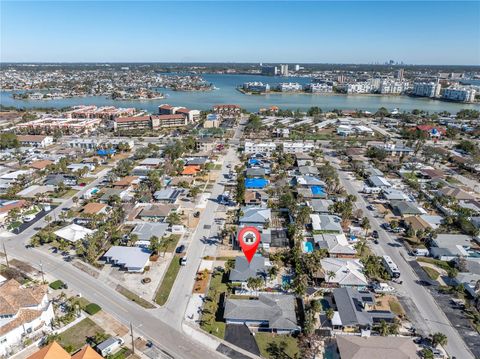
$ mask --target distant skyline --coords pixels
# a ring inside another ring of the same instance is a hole
[[[386,1],[322,2],[318,1],[296,2],[252,2],[202,2],[131,2],[127,1],[83,2],[6,1],[0,0],[0,62],[232,62],[267,63],[271,62],[306,63],[383,63],[390,60],[407,64],[456,65],[480,65],[480,2],[404,2]]]

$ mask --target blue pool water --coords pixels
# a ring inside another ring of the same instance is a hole
[[[282,275],[282,285],[285,285],[290,284],[291,280],[292,279],[290,275]]]
[[[313,244],[310,242],[306,241],[305,243],[304,241],[304,250],[306,253],[310,253],[313,252],[314,248],[313,249]]]
[[[95,194],[100,190],[97,188],[93,188],[95,189],[92,189],[91,193],[94,194]]]
[[[318,186],[312,186],[311,189],[312,194],[317,195],[324,195],[325,193],[324,189],[322,188],[324,187]]]
[[[262,189],[263,188],[268,184],[268,180],[261,178],[247,178],[249,179],[245,179],[245,186],[247,189],[250,188],[258,188]]]

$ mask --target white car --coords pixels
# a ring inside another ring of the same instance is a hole
[[[386,283],[377,283],[373,285],[373,289],[375,293],[389,293],[394,291],[395,289],[391,286],[390,286]]]
[[[181,266],[185,266],[187,263],[187,257],[182,257],[180,260],[180,264]]]
[[[27,215],[22,218],[23,222],[26,223],[30,222],[35,219],[36,216],[32,214],[33,215]]]

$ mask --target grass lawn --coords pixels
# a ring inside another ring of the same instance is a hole
[[[205,331],[218,337],[223,340],[225,333],[225,323],[218,313],[218,304],[222,293],[227,292],[227,285],[222,281],[223,277],[223,273],[218,273],[218,272],[214,275],[212,275],[208,292],[207,297],[213,300],[206,301],[203,308],[204,312],[202,315],[201,328]]]
[[[69,352],[73,352],[81,348],[85,344],[88,337],[95,336],[96,333],[104,333],[104,330],[90,319],[86,318],[81,321],[77,324],[67,330],[59,335],[59,344]]]
[[[107,166],[101,165],[97,166],[96,166],[95,170],[94,170],[90,173],[95,174],[96,174],[107,168]]]
[[[299,350],[298,343],[296,339],[290,336],[286,335],[277,335],[270,333],[255,333],[255,339],[260,350],[262,357],[269,358],[273,359],[278,357],[279,353],[283,353],[287,354],[289,358],[294,358],[299,354]]]
[[[434,269],[429,267],[423,266],[423,269],[428,275],[432,280],[437,280],[440,274],[439,272]]]
[[[85,177],[81,178],[78,182],[79,184],[82,183],[88,184],[92,182],[97,178],[94,177]]]
[[[400,317],[404,316],[404,312],[402,307],[399,302],[395,299],[390,299],[388,302],[390,309],[394,314]]]
[[[221,170],[222,166],[221,164],[217,164],[214,166],[214,170]]]
[[[181,237],[182,236],[177,234],[174,234],[170,235],[171,240],[167,243],[166,249],[164,249],[164,246],[160,246],[159,251],[159,252],[163,252],[163,251],[167,252],[172,253],[174,252],[177,246],[178,242]]]
[[[452,268],[451,266],[448,262],[439,260],[433,258],[421,257],[422,258],[418,258],[417,261],[422,262],[429,263],[435,265],[440,268],[445,269],[443,270],[448,271]]]
[[[124,296],[131,301],[132,301],[147,309],[151,309],[155,308],[155,306],[146,300],[140,297],[136,294],[124,287],[120,285],[118,285],[115,290]]]
[[[180,263],[179,256],[175,255],[172,259],[163,279],[161,285],[158,290],[156,295],[155,302],[160,305],[164,305],[167,301],[171,290],[175,281],[177,275],[180,269]]]

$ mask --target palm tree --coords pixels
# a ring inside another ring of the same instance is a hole
[[[389,326],[385,320],[381,320],[381,321],[378,327],[378,330],[381,336],[387,336],[389,333]]]
[[[363,217],[361,224],[361,228],[365,230],[365,237],[367,237],[368,231],[369,230],[371,226],[370,225],[369,219],[367,217]]]
[[[329,283],[336,275],[337,274],[333,271],[328,271],[326,274],[328,281]]]
[[[436,332],[430,336],[430,339],[433,347],[437,347],[438,345],[445,346],[447,343],[448,339],[446,335],[440,332]]]

